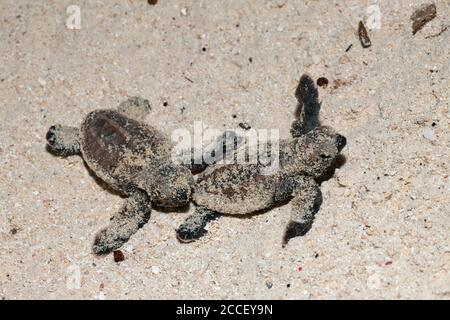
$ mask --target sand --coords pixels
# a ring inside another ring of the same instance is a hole
[[[5,299],[233,299],[347,299],[450,299],[449,100],[450,76],[449,70],[450,2],[436,0],[437,16],[413,36],[410,18],[415,8],[430,1],[327,1],[277,0],[269,1],[161,0],[153,6],[144,1],[67,1],[1,0],[0,5],[0,230],[2,252],[0,256],[0,298]],[[121,206],[123,199],[105,189],[88,171],[80,157],[57,158],[46,151],[45,133],[51,124],[79,125],[87,113],[98,108],[113,108],[130,96],[139,95],[150,100],[152,111],[144,120],[169,135],[180,127],[192,131],[195,120],[210,128],[233,129],[242,121],[257,129],[280,129],[280,137],[288,137],[296,104],[293,92],[302,73],[329,79],[328,87],[320,89],[322,123],[331,126],[347,137],[346,162],[330,180],[321,183],[324,200],[311,230],[303,237],[294,238],[284,250],[280,243],[290,210],[289,204],[250,218],[224,217],[208,225],[208,234],[197,243],[179,244],[174,231],[190,212],[153,212],[150,221],[122,248],[125,260],[116,264],[112,255],[96,258],[91,249],[94,236]],[[360,19],[367,25],[372,46],[363,49],[356,34]],[[70,16],[77,4],[81,13],[80,30]]]

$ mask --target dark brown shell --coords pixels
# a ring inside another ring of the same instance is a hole
[[[141,123],[113,110],[97,110],[88,114],[81,126],[80,137],[81,151],[84,159],[90,168],[102,179],[115,189],[121,189],[128,183],[133,182],[137,174],[146,168],[159,166],[159,164],[167,162],[170,157],[171,148],[168,139],[155,129],[145,124]]]

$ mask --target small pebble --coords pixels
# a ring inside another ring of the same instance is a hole
[[[125,258],[123,252],[119,250],[117,250],[113,252],[114,260],[116,262],[120,262],[125,260]]]
[[[245,130],[247,130],[251,129],[251,126],[247,123],[241,123],[243,122],[239,123],[239,127]]]
[[[133,246],[130,244],[128,243],[124,245],[123,248],[127,253],[132,253],[133,249]]]
[[[424,129],[423,133],[423,137],[428,140],[433,141],[435,141],[436,137],[435,136],[434,130],[430,129],[431,128],[428,128]]]
[[[317,81],[317,85],[324,88],[325,89],[328,85],[329,81],[328,79],[324,77],[319,77]]]
[[[363,22],[361,20],[359,23],[358,29],[358,33],[361,44],[363,48],[367,48],[371,46],[372,45],[366,28]]]
[[[419,30],[421,30],[424,26],[426,24],[432,20],[436,17],[436,8],[435,4],[426,4],[420,7],[412,14],[411,19],[413,21],[412,28],[412,32],[414,36]]]
[[[159,274],[160,272],[160,268],[157,266],[152,266],[151,268],[151,272],[154,274]]]
[[[188,9],[185,7],[183,7],[180,12],[181,14],[181,16],[187,16],[188,14]]]
[[[148,0],[148,4],[151,5],[156,5],[158,1],[156,0]]]
[[[266,287],[269,289],[271,289],[273,286],[272,282],[268,281],[266,283]]]
[[[349,57],[345,54],[339,58],[338,62],[341,64],[346,64],[350,62],[350,61]]]

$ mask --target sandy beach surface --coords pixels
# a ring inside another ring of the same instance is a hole
[[[383,0],[337,1],[276,0],[223,1],[211,0],[159,0],[155,6],[145,1],[1,0],[0,9],[0,299],[325,299],[450,299],[450,288],[449,111],[450,1],[435,0],[437,16],[413,36],[411,16],[420,5],[430,1]],[[114,108],[128,97],[139,95],[150,100],[152,111],[144,120],[169,135],[179,127],[192,131],[195,121],[202,121],[207,128],[234,129],[244,122],[256,129],[279,129],[281,138],[288,138],[296,104],[294,92],[301,74],[328,78],[328,86],[319,88],[322,121],[347,137],[346,161],[329,180],[322,183],[324,201],[308,234],[294,239],[283,249],[280,242],[291,209],[289,204],[249,218],[223,217],[208,226],[208,234],[196,243],[180,244],[174,231],[190,212],[153,212],[150,221],[121,249],[126,260],[116,263],[111,254],[100,258],[91,253],[94,235],[107,224],[110,217],[124,201],[97,182],[79,157],[57,158],[46,151],[45,131],[55,123],[78,126],[89,111],[102,108]],[[359,20],[366,25],[372,46],[363,49],[357,34]]]

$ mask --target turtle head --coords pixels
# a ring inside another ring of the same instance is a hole
[[[334,164],[336,159],[346,144],[346,139],[344,136],[337,133],[331,128],[326,126],[320,126],[307,133],[307,134],[299,139],[299,152],[305,165],[304,167],[308,174],[315,177],[320,177],[330,169]]]

